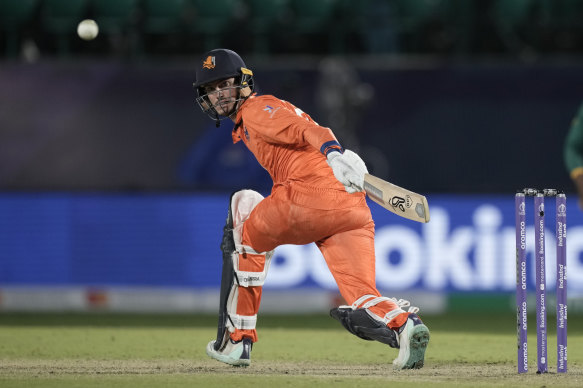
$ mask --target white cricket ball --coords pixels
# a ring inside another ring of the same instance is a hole
[[[99,32],[99,28],[96,22],[90,19],[87,19],[80,22],[77,28],[77,32],[80,38],[87,41],[92,40],[96,38]]]

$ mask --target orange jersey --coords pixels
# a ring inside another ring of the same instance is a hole
[[[272,193],[259,202],[244,222],[241,239],[242,245],[251,247],[257,252],[268,252],[283,244],[304,244],[315,242],[322,253],[342,295],[349,305],[365,295],[380,296],[375,284],[374,224],[363,192],[349,194],[334,175],[326,160],[326,155],[333,150],[342,148],[330,129],[320,126],[306,114],[290,103],[268,95],[250,97],[239,109],[232,135],[234,143],[243,141],[259,162],[270,174],[274,182]],[[262,293],[262,286],[245,287],[239,285],[236,313],[241,316],[256,318]],[[263,272],[266,264],[266,254],[239,254],[241,271]],[[385,300],[368,309],[381,318],[390,311],[400,308],[393,301]],[[254,328],[238,328],[229,335],[235,342],[247,336],[257,342],[257,332]],[[408,314],[401,314],[390,322],[391,327],[398,327],[406,321]]]
[[[232,134],[234,144],[242,140],[258,161],[270,173],[275,186],[291,181],[298,181],[311,186],[334,188],[344,191],[344,187],[334,176],[326,161],[326,155],[333,149],[342,149],[331,129],[319,125],[308,115],[288,102],[269,95],[257,96],[253,95],[240,107],[236,120],[236,125]]]

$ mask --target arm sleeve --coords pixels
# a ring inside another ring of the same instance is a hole
[[[578,176],[583,175],[583,105],[582,103],[576,116],[573,120],[566,138],[564,148],[564,161],[567,169],[570,174],[571,178],[575,178]]]
[[[248,123],[268,142],[274,144],[288,144],[309,145],[315,148],[325,155],[333,151],[344,151],[332,131],[328,128],[320,126],[315,122],[305,113],[289,104],[289,106],[282,101],[270,102],[268,106],[256,103],[248,110],[242,120]]]

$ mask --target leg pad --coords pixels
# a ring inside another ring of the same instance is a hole
[[[230,334],[237,329],[255,330],[257,315],[245,316],[237,314],[238,291],[239,287],[259,287],[263,285],[273,251],[257,253],[250,247],[241,244],[243,222],[248,218],[253,208],[264,198],[260,194],[251,190],[242,190],[232,194],[230,199],[228,215],[223,230],[223,237],[221,243],[222,258],[223,264],[221,281],[220,298],[217,338],[213,346],[216,351],[220,351],[227,345]],[[240,254],[244,253],[263,255],[265,261],[263,271],[256,272],[240,271],[239,266]]]
[[[376,320],[370,316],[366,309],[362,308],[354,309],[348,306],[330,309],[330,315],[341,323],[348,331],[362,339],[369,340],[375,340],[388,345],[393,348],[399,348],[397,336],[396,332],[390,329],[383,323]]]

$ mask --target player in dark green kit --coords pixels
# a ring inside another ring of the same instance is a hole
[[[578,203],[580,208],[583,210],[583,103],[579,108],[579,109],[571,124],[570,129],[566,138],[564,152],[564,161],[571,177],[576,187],[579,199]]]

